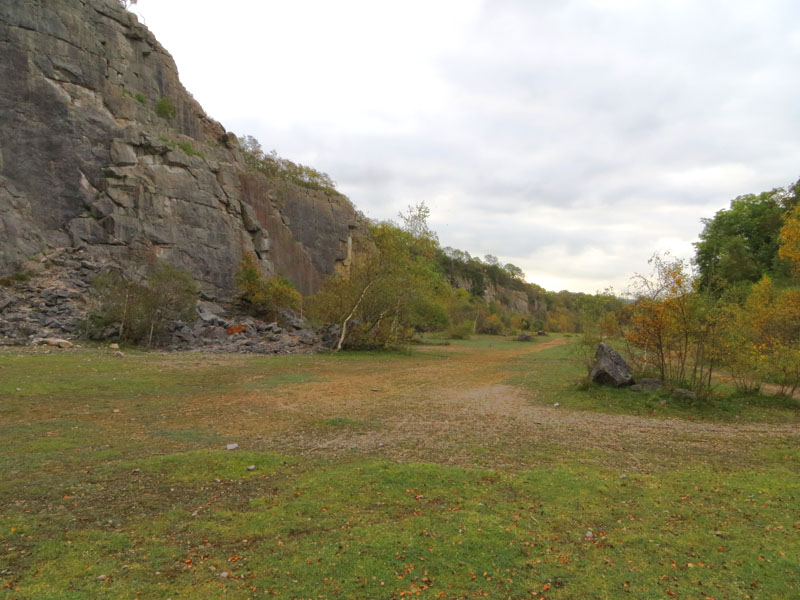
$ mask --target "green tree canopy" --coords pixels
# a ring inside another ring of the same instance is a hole
[[[449,321],[446,308],[451,289],[436,268],[435,255],[438,244],[428,234],[427,225],[414,220],[412,228],[402,229],[391,223],[384,222],[373,224],[370,231],[376,250],[353,262],[348,277],[332,277],[311,300],[311,313],[316,320],[340,325],[339,348],[387,348],[407,343],[414,331],[445,328]],[[416,215],[424,221],[425,213],[417,211]]]
[[[695,244],[696,251],[695,262],[699,271],[699,284],[701,288],[718,292],[742,282],[751,283],[758,281],[763,275],[768,274],[780,278],[788,273],[787,264],[778,254],[779,236],[785,213],[797,204],[800,191],[800,181],[787,189],[779,188],[756,195],[751,194],[738,197],[731,202],[730,208],[718,211],[713,218],[703,220],[705,226],[700,236],[700,241]]]

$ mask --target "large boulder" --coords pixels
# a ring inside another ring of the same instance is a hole
[[[591,381],[603,385],[615,387],[624,387],[629,386],[635,383],[630,368],[621,356],[612,348],[608,345],[601,342],[598,346],[595,356],[595,363],[591,370],[590,375]]]

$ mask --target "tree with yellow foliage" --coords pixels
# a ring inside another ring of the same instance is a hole
[[[779,238],[780,243],[779,252],[780,257],[792,263],[796,273],[800,273],[800,203],[784,216],[784,223],[780,231]]]
[[[624,331],[626,341],[635,349],[634,358],[643,370],[654,369],[663,381],[700,390],[709,388],[716,355],[714,351],[716,321],[713,311],[705,296],[695,291],[693,278],[684,261],[671,259],[668,255],[662,256],[656,255],[649,260],[654,272],[649,276],[635,275],[633,285],[634,301],[627,309],[628,315],[623,315],[625,324]]]
[[[800,386],[800,288],[779,288],[769,277],[765,276],[755,285],[743,306],[729,305],[724,310],[726,317],[723,321],[724,359],[738,388],[743,391],[754,391],[761,387],[762,383],[767,381],[780,385],[780,393],[791,397]]]

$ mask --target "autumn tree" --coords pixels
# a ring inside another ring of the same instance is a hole
[[[467,339],[476,332],[478,321],[487,310],[485,303],[481,297],[472,295],[465,289],[453,288],[448,299],[447,306],[450,319],[450,326],[447,332],[447,337],[453,339]]]
[[[742,391],[755,391],[768,381],[778,385],[781,393],[790,396],[800,387],[800,287],[778,287],[767,275],[753,286],[750,294],[743,305],[732,303],[725,307],[726,318],[723,322],[723,337],[724,359],[737,386]]]
[[[651,367],[655,369],[662,380],[696,389],[706,389],[710,387],[712,370],[715,363],[715,355],[713,351],[716,321],[711,306],[705,297],[695,291],[693,278],[684,261],[665,256],[654,255],[649,262],[654,267],[651,276],[636,274],[632,283],[634,302],[628,307],[627,326],[624,332],[627,341],[636,351],[633,355],[643,368]]]
[[[421,202],[414,205],[409,205],[406,211],[398,213],[398,216],[401,220],[401,227],[415,239],[418,244],[423,244],[429,247],[425,250],[433,257],[434,248],[438,246],[438,236],[431,228],[429,224],[430,214],[430,209],[425,202]]]
[[[779,250],[780,257],[788,261],[792,264],[795,273],[800,274],[800,203],[790,211],[785,214],[783,224],[780,231],[779,238],[780,245]]]
[[[511,263],[507,263],[503,268],[510,277],[517,280],[524,281],[525,279],[525,274],[523,270],[519,267]]]
[[[437,244],[427,233],[426,226],[413,220],[406,222],[408,230],[386,222],[373,224],[369,230],[376,249],[355,259],[347,276],[332,277],[310,301],[310,313],[318,322],[333,323],[339,325],[339,337],[336,348],[387,348],[399,346],[408,342],[415,331],[446,327],[449,321],[445,305],[450,289],[435,267],[434,257]],[[427,216],[418,211],[416,217]]]

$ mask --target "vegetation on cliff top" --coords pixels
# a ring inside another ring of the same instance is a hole
[[[329,175],[306,165],[295,163],[290,160],[280,157],[275,150],[265,153],[259,141],[251,135],[245,135],[238,138],[246,165],[251,170],[261,173],[269,178],[283,181],[309,189],[321,191],[332,194],[342,195],[336,188],[336,184]]]

